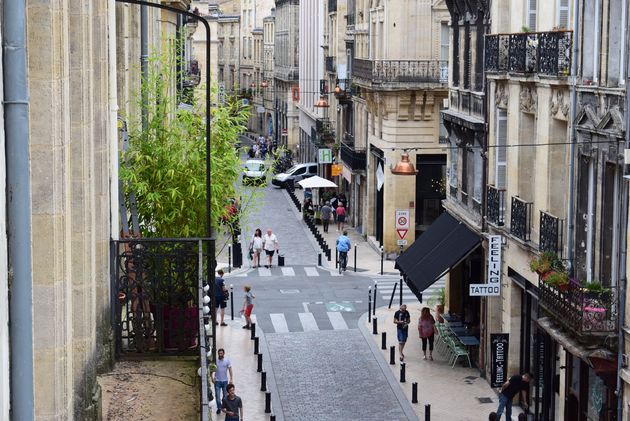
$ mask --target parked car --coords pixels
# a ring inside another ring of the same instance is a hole
[[[265,161],[257,159],[250,159],[245,162],[243,177],[243,185],[258,185],[266,183],[266,172]]]
[[[297,182],[303,179],[311,177],[317,175],[317,163],[303,163],[295,165],[285,172],[275,175],[272,180],[272,185],[280,187],[285,187],[288,185],[293,185],[298,187]]]

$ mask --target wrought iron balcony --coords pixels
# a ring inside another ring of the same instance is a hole
[[[613,288],[605,288],[599,292],[588,291],[571,281],[562,291],[559,287],[541,281],[539,287],[540,305],[558,321],[575,334],[582,337],[591,336],[607,335],[617,331],[618,315],[617,304],[617,290]]]
[[[540,222],[539,245],[540,251],[546,251],[555,253],[561,256],[563,247],[563,227],[564,221],[544,211],[540,211]]]
[[[446,85],[448,81],[448,61],[436,60],[368,60],[353,58],[352,73],[353,78],[357,78],[379,84],[412,83],[421,83],[442,84]]]
[[[316,125],[315,129],[319,139],[324,143],[330,142],[334,141],[335,137],[335,133],[333,125],[331,121],[327,118],[316,119]]]
[[[349,167],[353,170],[365,170],[367,161],[365,148],[356,148],[354,144],[354,136],[349,133],[345,133],[344,140],[341,144],[340,155],[343,162]]]
[[[355,24],[355,17],[354,13],[350,13],[346,15],[347,19],[347,25],[350,26],[354,26]]]
[[[511,205],[511,222],[510,231],[512,235],[524,241],[530,241],[531,234],[532,210],[533,203],[524,201],[516,196],[512,196]]]
[[[494,186],[488,185],[487,188],[487,221],[497,226],[503,226],[505,221],[505,189],[498,189]]]
[[[352,90],[351,79],[337,79],[335,88],[334,90],[335,96],[340,103],[346,103],[351,102],[353,93]]]
[[[336,12],[337,10],[337,0],[328,0],[328,13]]]
[[[325,70],[329,72],[335,73],[336,72],[335,65],[335,57],[333,56],[326,56],[325,59]]]
[[[533,74],[562,77],[569,75],[571,66],[573,33],[569,31],[555,31],[551,32],[541,32],[486,35],[485,42],[485,72],[501,72]]]

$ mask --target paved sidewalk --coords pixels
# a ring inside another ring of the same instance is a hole
[[[412,382],[418,382],[418,404],[412,404],[420,419],[424,419],[425,404],[431,404],[431,418],[436,420],[469,421],[486,420],[489,413],[496,410],[498,406],[498,395],[489,385],[486,379],[481,378],[477,368],[468,368],[467,363],[458,362],[452,369],[444,355],[434,350],[433,361],[422,359],[421,343],[417,331],[417,322],[423,303],[407,303],[412,321],[409,330],[409,337],[405,347],[406,383],[401,383],[405,394],[411,403],[412,396]],[[378,335],[371,335],[379,350],[381,349],[381,333],[386,332],[388,349],[379,351],[389,364],[390,346],[396,346],[396,365],[388,365],[396,377],[400,379],[400,367],[396,329],[392,317],[399,306],[392,306],[392,310],[382,306],[376,310]],[[364,331],[372,333],[372,326],[368,324],[367,313],[360,321]],[[517,420],[520,409],[513,406],[513,420]]]

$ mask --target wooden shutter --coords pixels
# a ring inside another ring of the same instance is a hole
[[[500,108],[497,112],[497,123],[496,137],[495,184],[496,189],[505,189],[507,184],[507,146],[506,148],[507,140],[507,111]]]
[[[528,0],[527,20],[527,24],[528,28],[532,31],[536,31],[537,25],[537,0]]]
[[[568,29],[569,27],[569,0],[558,0],[558,14],[557,25],[559,28]]]

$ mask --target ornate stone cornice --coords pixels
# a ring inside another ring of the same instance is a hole
[[[497,82],[496,86],[495,95],[495,105],[500,108],[507,108],[509,101],[509,93],[506,82]]]
[[[537,112],[538,101],[537,94],[535,87],[529,85],[522,85],[519,100],[520,111],[527,113],[536,114]]]

